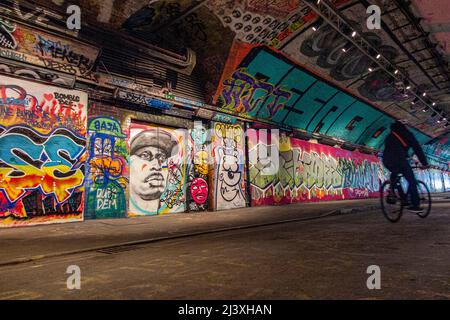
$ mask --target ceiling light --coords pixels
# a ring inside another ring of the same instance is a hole
[[[356,36],[357,32],[355,31],[353,31],[351,36],[354,37]]]
[[[353,45],[352,44],[351,42],[347,42],[342,49],[343,52],[346,52],[351,49]]]
[[[404,82],[404,86],[405,85],[407,90],[409,90],[411,88],[410,83],[408,79],[407,78]]]
[[[376,59],[379,59],[381,56],[381,54],[378,54],[376,57]]]
[[[312,29],[314,32],[317,31],[322,24],[323,23],[323,19],[321,18],[322,17],[318,18],[315,22],[311,24]]]

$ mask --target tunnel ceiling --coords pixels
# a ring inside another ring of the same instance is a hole
[[[419,1],[415,0],[413,2],[413,10],[416,15],[423,18],[423,25],[426,31],[430,33],[440,45],[447,61],[450,61],[450,5],[449,1],[445,0]]]
[[[155,1],[129,0],[125,1],[79,0],[70,2],[82,7],[83,23],[121,33],[168,50],[183,57],[189,47],[196,52],[196,65],[193,73],[199,80],[200,88],[196,93],[197,98],[202,95],[205,101],[244,116],[255,117],[313,132],[325,133],[345,140],[378,148],[393,118],[407,118],[423,141],[444,136],[447,130],[436,121],[441,117],[422,111],[420,104],[412,104],[413,96],[404,92],[402,84],[396,83],[380,69],[368,70],[371,61],[354,47],[347,47],[345,38],[324,22],[315,33],[311,27],[319,18],[300,0],[213,0],[201,1],[185,0],[173,1],[169,0]],[[448,63],[450,54],[449,40],[450,28],[450,4],[448,0],[413,0],[409,6],[402,1],[333,0],[333,5],[391,61],[411,78],[419,93],[426,91],[428,98],[437,103],[436,107],[450,115],[450,88]],[[368,30],[366,26],[367,17],[366,8],[370,4],[379,4],[382,14],[382,29]],[[104,48],[101,58],[108,62],[108,68],[114,68],[114,54]],[[63,11],[64,0],[54,0],[51,9]],[[49,0],[34,0],[40,5],[49,7]],[[245,90],[230,89],[238,84]]]

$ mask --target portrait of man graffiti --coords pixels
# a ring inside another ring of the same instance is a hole
[[[130,147],[130,213],[138,215],[147,215],[158,214],[158,210],[160,205],[160,199],[166,188],[169,174],[168,165],[169,158],[178,154],[178,143],[171,134],[163,130],[155,128],[143,131],[138,134],[131,140]]]

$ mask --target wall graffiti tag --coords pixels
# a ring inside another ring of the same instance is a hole
[[[16,30],[16,26],[12,23],[4,19],[0,18],[0,46],[1,46],[5,48],[15,50],[17,46],[17,44],[16,40],[13,35],[14,31]]]
[[[189,189],[187,200],[188,200],[188,207],[189,211],[204,211],[208,209],[208,203],[209,187],[208,183],[210,151],[209,137],[206,129],[201,122],[194,122],[194,128],[190,130],[189,136],[190,140],[191,151],[188,180],[187,185]]]
[[[230,79],[226,79],[223,83],[223,87],[221,95],[219,99],[219,105],[222,101],[222,108],[227,109],[244,114],[249,114],[258,109],[263,105],[265,105],[268,111],[269,119],[284,107],[286,103],[291,97],[291,93],[279,86],[275,86],[267,82],[257,79],[253,76],[245,72],[244,68],[240,68],[233,73]]]
[[[335,200],[374,197],[378,196],[379,181],[383,179],[383,171],[379,160],[376,156],[347,151],[324,145],[314,144],[298,139],[285,136],[281,137],[278,146],[269,140],[262,142],[259,137],[259,131],[253,131],[249,136],[249,153],[252,205],[273,204],[283,204],[304,201]],[[266,171],[270,174],[263,173],[263,169],[271,164],[270,157],[279,157],[279,168],[275,171]],[[260,157],[266,152],[267,157]]]
[[[38,31],[22,24],[4,19],[0,19],[0,56],[16,60],[75,75],[91,78],[93,67],[99,53],[99,49],[93,47],[74,40],[64,39],[44,32]]]
[[[68,87],[73,87],[75,82],[75,77],[70,76],[53,72],[49,70],[45,70],[23,65],[19,65],[7,63],[3,63],[5,59],[0,58],[0,72],[11,74],[24,78],[26,78],[38,80]]]
[[[143,94],[137,92],[133,92],[121,90],[118,90],[116,96],[120,99],[133,103],[159,109],[167,110],[172,108],[173,104],[147,96]]]
[[[121,125],[115,118],[97,117],[89,120],[88,131],[89,140],[88,144],[89,148],[89,157],[87,161],[87,168],[86,187],[87,197],[85,218],[118,218],[126,216],[126,193],[128,182],[126,176],[126,167],[128,154],[125,142],[126,135],[123,134]]]
[[[87,94],[38,84],[26,81],[0,76],[0,227],[81,220],[83,216],[85,150],[86,114]]]
[[[345,53],[342,49],[347,46],[347,42],[332,28],[328,26],[324,26],[317,31],[309,35],[302,43],[299,49],[300,53],[311,58],[317,58],[316,62],[318,67],[329,69],[330,76],[338,81],[344,81],[358,78],[366,74],[368,68],[373,62],[354,47],[346,48]],[[376,71],[364,80],[363,84],[359,86],[358,91],[365,97],[373,101],[403,101],[408,100],[411,96],[404,96],[401,86],[397,87],[383,71]],[[398,54],[397,49],[388,45],[383,45],[380,37],[376,34],[372,32],[365,32],[364,35],[379,51],[384,57],[394,60]]]
[[[213,124],[215,139],[213,147],[213,155],[215,159],[215,208],[219,210],[244,207],[246,204],[245,187],[244,183],[245,179],[244,164],[244,133],[241,124],[228,124],[215,122]]]

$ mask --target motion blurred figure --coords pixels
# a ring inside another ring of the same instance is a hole
[[[417,186],[417,182],[410,164],[408,160],[410,148],[412,148],[413,152],[416,154],[424,169],[429,168],[429,165],[426,157],[419,143],[412,133],[408,130],[403,121],[396,121],[391,126],[391,131],[385,141],[385,146],[383,154],[383,163],[386,168],[391,171],[390,180],[392,183],[397,177],[401,173],[408,182],[408,192],[411,198],[411,204],[407,209],[414,212],[419,213],[424,210],[420,207],[420,199]]]

